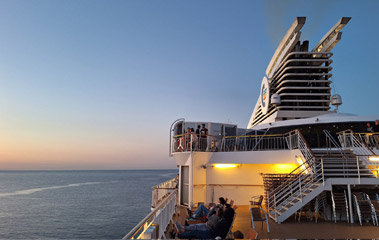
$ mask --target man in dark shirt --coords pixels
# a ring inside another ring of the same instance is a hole
[[[208,130],[205,126],[205,124],[202,124],[202,127],[200,131],[200,147],[202,151],[205,151],[207,147],[207,142]]]
[[[375,146],[378,150],[379,148],[379,120],[375,120],[375,123],[373,127],[374,137],[375,142]]]

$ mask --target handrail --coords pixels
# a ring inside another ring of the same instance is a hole
[[[289,133],[283,134],[250,135],[232,136],[212,135],[196,134],[192,132],[191,134],[187,133],[171,136],[174,140],[171,149],[172,153],[179,152],[190,152],[194,151],[209,152],[220,152],[243,151],[273,150],[287,150],[293,148],[287,144],[286,139]]]
[[[135,239],[135,236],[148,222],[149,221],[156,217],[160,212],[160,210],[164,208],[169,202],[171,200],[177,196],[178,190],[176,189],[171,193],[170,193],[168,197],[163,201],[152,211],[145,217],[131,230],[121,239]],[[148,225],[150,226],[153,222],[153,221]]]
[[[270,194],[274,194],[275,192],[280,190],[282,187],[286,185],[294,179],[299,175],[303,175],[302,173],[307,171],[307,168],[304,168],[304,166],[309,166],[313,164],[312,160],[313,161],[315,157],[312,151],[310,150],[310,153],[312,157],[304,162],[304,163],[300,165],[287,175],[290,178],[280,185],[275,189],[270,192]],[[295,130],[288,133],[289,135],[292,133],[297,133],[300,138],[301,139],[306,143],[304,138],[300,132],[299,130]],[[310,149],[308,145],[307,143],[306,146],[309,150]],[[298,171],[300,168],[301,170],[299,173]],[[298,173],[296,173],[297,171]]]
[[[273,216],[276,221],[278,220],[278,210],[282,210],[290,201],[294,201],[289,198],[303,200],[303,193],[307,191],[311,187],[316,184],[322,181],[324,185],[323,161],[317,162],[315,156],[302,135],[298,129],[289,133],[288,134],[288,139],[290,142],[291,148],[298,148],[301,152],[306,161],[299,166],[288,175],[288,179],[267,194],[268,198],[268,211],[275,216]],[[298,138],[292,139],[294,135]],[[292,140],[296,140],[295,141],[292,146]]]

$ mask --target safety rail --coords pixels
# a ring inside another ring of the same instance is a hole
[[[324,184],[323,165],[322,160],[318,163],[316,163],[316,159],[313,153],[306,142],[300,131],[296,130],[289,133],[287,139],[291,148],[298,148],[301,152],[305,160],[298,167],[288,174],[287,180],[272,191],[268,192],[267,196],[267,200],[269,212],[271,217],[273,212],[274,216],[274,219],[277,220],[278,209],[279,210],[283,209],[291,200],[298,199],[302,200],[303,196],[303,192],[307,191],[311,187],[316,184],[322,181]],[[302,158],[299,156],[300,160]]]
[[[355,134],[351,129],[340,132],[338,132],[338,138],[341,143],[342,147],[345,148],[352,149],[359,159],[360,160],[368,166],[377,166],[379,163],[377,162],[373,162],[369,160],[369,157],[375,155],[375,154],[371,149],[361,137],[358,137],[362,135],[360,134]]]
[[[196,134],[181,134],[173,136],[172,152],[190,152],[194,151],[207,152],[223,152],[246,151],[253,151],[276,150],[287,150],[292,148],[289,145],[288,134],[260,135],[225,136],[204,135]]]
[[[176,177],[165,182],[159,184],[153,187],[152,196],[152,208],[154,208],[166,197],[177,188],[179,179],[178,180],[178,176],[176,176]]]
[[[379,132],[375,132],[371,133],[354,133],[354,136],[360,140],[360,141],[365,143],[368,148],[372,149],[377,148],[375,149],[379,149]]]
[[[129,233],[125,235],[122,239],[147,239],[154,238],[158,239],[164,238],[165,231],[168,225],[172,219],[174,212],[175,214],[177,203],[177,196],[178,190],[176,189],[172,192],[152,211],[133,228]],[[145,235],[147,231],[150,227],[156,227],[157,233],[155,236],[147,235],[146,237]]]

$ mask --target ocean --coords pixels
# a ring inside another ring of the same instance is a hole
[[[50,238],[59,239],[120,239],[127,233],[144,217],[149,213],[151,204],[152,187],[176,176],[178,170],[127,170],[123,171],[0,171],[0,239],[46,239]]]

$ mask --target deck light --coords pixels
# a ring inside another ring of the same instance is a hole
[[[379,161],[379,156],[369,156],[369,160],[372,161]]]
[[[215,164],[214,167],[217,168],[233,168],[237,167],[237,164]]]
[[[275,169],[277,173],[289,173],[293,170],[299,165],[296,164],[274,164]]]

